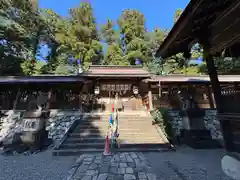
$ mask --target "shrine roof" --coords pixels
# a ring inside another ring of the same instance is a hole
[[[199,40],[208,41],[211,46],[210,52],[213,54],[220,52],[224,49],[232,46],[240,41],[239,32],[240,20],[239,22],[240,12],[240,0],[220,0],[216,1],[206,0],[191,0],[171,30],[158,50],[155,56],[160,56],[163,58],[169,57],[178,53],[188,51],[195,43],[199,43]]]
[[[92,77],[130,77],[128,78],[135,77],[141,77],[145,78],[153,76],[152,75],[150,72],[139,66],[114,66],[110,65],[106,66],[97,65],[93,65],[89,67],[88,71],[87,71],[82,74],[83,76]]]
[[[194,76],[175,75],[169,75],[167,76],[155,76],[150,79],[146,79],[145,81],[148,82],[194,82],[201,82],[210,83],[210,79],[208,75]],[[240,82],[240,75],[219,75],[218,77],[220,82],[227,82],[231,83],[232,82]]]
[[[85,78],[84,78],[80,76],[61,76],[49,75],[46,75],[42,76],[1,76],[0,79],[0,84],[11,83],[53,83],[70,82],[80,82],[85,81]]]

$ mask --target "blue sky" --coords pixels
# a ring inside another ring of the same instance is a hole
[[[107,19],[117,20],[123,10],[128,8],[132,9],[136,9],[140,11],[144,14],[147,21],[146,25],[149,30],[151,30],[155,27],[166,28],[170,29],[173,24],[173,16],[176,9],[180,8],[184,9],[189,2],[189,0],[146,0],[148,1],[142,0],[112,0],[114,1],[106,0],[88,0],[92,4],[97,22],[99,24],[105,23]],[[40,7],[46,8],[50,8],[54,10],[58,13],[64,16],[68,15],[68,9],[75,6],[78,6],[81,1],[79,0],[39,0]]]
[[[136,9],[140,11],[145,15],[146,21],[146,26],[148,30],[153,30],[155,27],[172,29],[173,23],[173,18],[175,10],[179,8],[183,9],[186,7],[190,0],[146,0],[148,1],[140,0],[117,0],[113,1],[107,0],[87,0],[93,5],[94,12],[98,25],[103,24],[108,20],[106,19],[111,19],[116,21],[121,14],[122,10],[129,8],[130,9]],[[80,5],[81,0],[60,0],[44,0],[39,0],[40,7],[53,9],[56,12],[64,16],[68,16],[68,9],[72,7]],[[46,49],[42,51],[47,52]],[[196,63],[201,61],[197,60]]]

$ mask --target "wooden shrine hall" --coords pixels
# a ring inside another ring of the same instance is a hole
[[[209,77],[207,76],[185,76],[181,75],[161,76],[155,76],[141,67],[133,66],[94,66],[90,66],[89,70],[81,74],[73,76],[41,76],[19,77],[0,77],[0,83],[1,87],[0,94],[0,110],[12,109],[23,110],[35,108],[37,103],[45,108],[56,109],[80,109],[84,111],[92,111],[96,110],[101,111],[110,110],[112,102],[117,95],[120,103],[118,108],[123,111],[148,110],[152,110],[160,107],[175,108],[180,108],[181,104],[178,98],[177,92],[185,89],[189,94],[191,90],[192,95],[201,108],[215,108],[215,102]],[[238,88],[240,80],[240,76],[225,75],[219,77],[223,90],[223,94],[229,94],[233,86]]]

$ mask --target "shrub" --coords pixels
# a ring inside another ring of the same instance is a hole
[[[172,139],[173,134],[172,133],[172,127],[170,122],[171,120],[169,115],[168,114],[168,109],[164,108],[160,108],[160,109],[153,110],[151,113],[152,116],[154,121],[156,122],[154,123],[157,123],[165,135],[169,140]]]

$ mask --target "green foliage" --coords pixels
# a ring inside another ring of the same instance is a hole
[[[177,9],[174,14],[174,19],[173,20],[175,24],[181,15],[183,11],[182,9]]]
[[[142,62],[146,62],[147,60],[148,45],[147,41],[145,41],[146,28],[145,27],[145,20],[146,22],[144,15],[140,12],[136,10],[132,9],[128,9],[123,11],[119,19],[118,18],[118,23],[120,31],[121,37],[121,47],[124,53],[124,57],[131,65],[135,65],[135,60],[138,59],[142,61]]]
[[[0,39],[2,47],[1,48],[1,53],[0,60],[1,64],[0,67],[0,71],[2,75],[19,75],[25,72],[29,72],[23,67],[29,68],[29,71],[32,71],[32,67],[28,65],[28,61],[34,60],[35,59],[34,55],[37,54],[38,45],[39,25],[41,24],[40,20],[38,16],[38,10],[36,7],[37,4],[36,1],[22,0],[24,1],[8,0],[2,0],[0,4]],[[23,64],[24,59],[28,59]]]
[[[87,2],[82,2],[77,6],[70,9],[68,18],[61,16],[52,10],[48,9],[39,8],[38,4],[38,0],[1,0],[0,9],[0,75],[24,75],[47,74],[64,74],[66,75],[74,73],[78,63],[77,60],[81,60],[81,64],[85,70],[92,64],[117,65],[135,65],[136,58],[140,60],[143,66],[150,70],[153,73],[158,75],[175,73],[188,74],[204,73],[204,64],[199,67],[188,67],[189,59],[184,59],[182,52],[168,59],[159,59],[154,56],[157,50],[164,40],[167,35],[168,31],[160,28],[156,28],[152,31],[148,31],[145,26],[146,22],[144,15],[140,11],[133,9],[128,9],[124,10],[116,22],[109,20],[98,29],[91,4]],[[228,73],[237,73],[239,66],[236,59],[225,59],[216,61],[219,73],[225,74]],[[191,51],[193,60],[203,55],[201,45],[195,45]],[[43,55],[40,51],[42,46],[49,47],[49,54]],[[177,9],[174,15],[174,22],[176,22],[183,10]],[[39,56],[47,62],[38,61]],[[75,58],[70,64],[69,57]],[[107,46],[104,52],[103,44]]]
[[[72,66],[64,65],[63,66],[62,64],[58,66],[55,71],[54,74],[59,75],[77,75],[78,71],[78,70],[77,68]]]
[[[231,57],[215,57],[214,59],[215,65],[217,69],[218,74],[223,74],[221,75],[228,74],[239,74],[240,67],[239,58]],[[199,66],[198,71],[199,73],[203,74],[207,74],[208,72],[206,62],[205,62]]]
[[[172,128],[170,122],[171,120],[169,115],[168,114],[168,109],[164,108],[160,108],[162,109],[158,109],[151,111],[151,114],[154,120],[159,126],[165,135],[168,139],[172,139],[173,135],[172,132]]]

